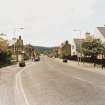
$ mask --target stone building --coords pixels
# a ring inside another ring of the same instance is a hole
[[[67,40],[62,48],[62,55],[65,56],[71,56],[71,46]]]
[[[61,44],[61,45],[58,49],[58,54],[60,58],[64,57],[65,56],[71,56],[71,46],[67,40],[66,42]]]
[[[18,61],[18,57],[20,53],[21,54],[23,52],[24,48],[23,40],[22,39],[20,35],[16,42],[16,61]]]

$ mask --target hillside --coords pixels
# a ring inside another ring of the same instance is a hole
[[[32,47],[40,53],[45,53],[50,51],[54,49],[54,48],[58,48],[56,47],[46,47],[38,46],[34,46]]]

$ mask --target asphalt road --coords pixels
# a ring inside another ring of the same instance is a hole
[[[4,76],[2,76],[6,74],[1,73],[0,84],[0,105],[105,105],[105,75],[99,74],[94,72],[78,69],[78,67],[71,67],[70,65],[64,64],[61,62],[54,59],[49,58],[45,56],[42,56],[40,62],[33,62],[35,63],[30,62],[25,68],[20,68],[16,66],[12,67],[9,67],[8,70],[10,70],[9,75]]]

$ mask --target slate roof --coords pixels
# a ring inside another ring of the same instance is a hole
[[[105,27],[97,27],[98,30],[103,36],[105,39]]]
[[[76,51],[80,52],[80,45],[83,43],[84,39],[74,39],[74,42],[76,46]]]

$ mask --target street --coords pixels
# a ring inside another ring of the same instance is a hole
[[[19,68],[16,64],[12,67],[8,67],[7,70],[3,70],[0,71],[0,76],[1,74],[0,81],[0,105],[105,105],[105,75],[100,74],[93,72],[79,69],[78,67],[73,67],[59,61],[56,61],[56,59],[49,58],[46,56],[41,56],[41,61],[39,62],[32,62],[30,61],[25,68]],[[6,74],[8,70],[10,72]]]

